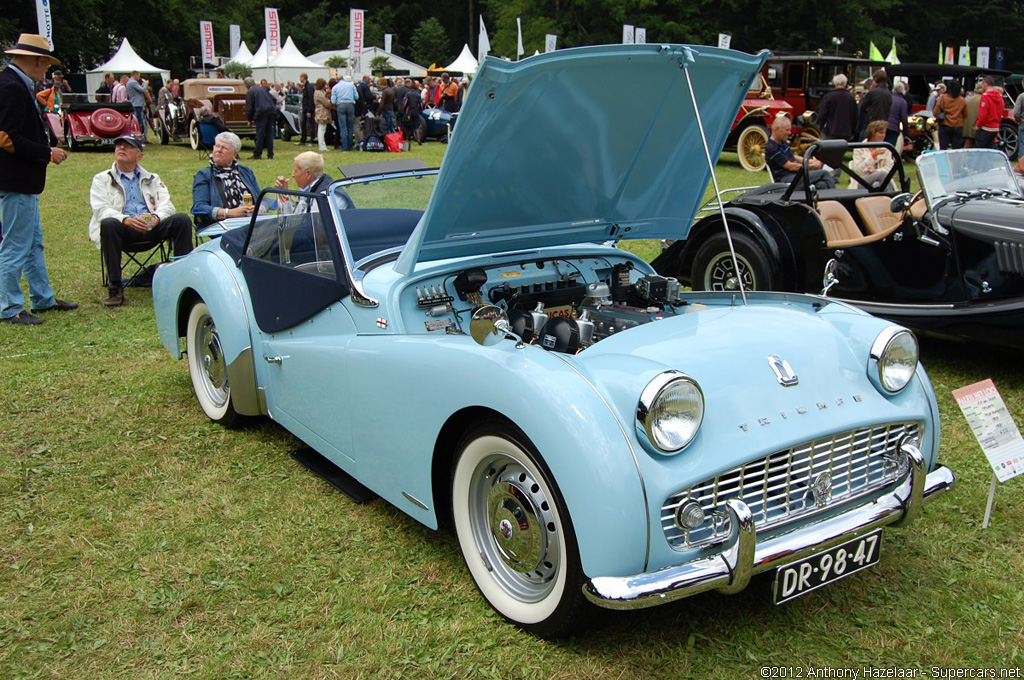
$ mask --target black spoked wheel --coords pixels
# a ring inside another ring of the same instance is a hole
[[[712,237],[699,248],[695,257],[692,278],[692,285],[695,290],[738,292],[742,281],[744,289],[748,291],[757,290],[768,291],[774,289],[775,283],[768,257],[757,243],[748,234],[732,233],[733,243],[736,253],[735,262],[729,249],[726,235],[722,233]]]

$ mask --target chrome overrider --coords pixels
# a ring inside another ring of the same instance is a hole
[[[802,526],[758,543],[753,515],[745,503],[737,499],[728,500],[727,505],[733,530],[720,553],[653,572],[621,577],[594,577],[583,585],[584,595],[594,604],[611,609],[639,609],[663,604],[714,589],[731,594],[743,590],[753,575],[800,560],[887,525],[900,525],[915,518],[922,506],[948,490],[955,481],[953,472],[939,464],[933,472],[927,473],[925,460],[919,449],[907,442],[900,446],[910,463],[906,476],[892,493],[822,520]]]

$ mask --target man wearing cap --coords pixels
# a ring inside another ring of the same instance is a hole
[[[0,321],[20,325],[38,325],[44,320],[25,310],[20,281],[23,273],[28,283],[32,312],[73,310],[78,306],[55,298],[49,281],[44,258],[42,229],[39,214],[39,194],[44,190],[47,165],[51,162],[58,165],[68,157],[63,149],[49,147],[48,136],[36,105],[33,82],[44,78],[48,66],[61,64],[52,54],[48,40],[40,35],[22,34],[14,47],[5,52],[14,56],[9,66],[0,73],[0,223],[3,229],[0,244]]]
[[[124,302],[124,292],[121,277],[121,254],[124,247],[143,242],[171,240],[175,257],[187,254],[193,249],[191,221],[187,215],[176,212],[166,187],[157,174],[148,172],[138,164],[143,156],[143,144],[129,135],[115,139],[114,150],[115,159],[112,167],[94,175],[90,191],[90,204],[93,212],[89,227],[89,237],[101,251],[108,274],[108,298],[103,302],[106,307],[120,307]]]

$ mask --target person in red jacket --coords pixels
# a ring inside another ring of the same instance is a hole
[[[995,86],[993,76],[985,76],[982,81],[984,91],[981,96],[977,121],[977,127],[975,139],[975,146],[979,148],[996,148],[996,139],[1000,125],[1005,113],[1005,106],[1001,92]]]

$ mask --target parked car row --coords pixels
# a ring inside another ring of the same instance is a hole
[[[952,473],[939,462],[938,405],[910,330],[831,297],[780,292],[686,291],[636,255],[604,243],[624,238],[684,238],[748,88],[768,57],[703,46],[636,44],[565,49],[516,62],[487,59],[480,65],[440,170],[383,171],[377,164],[316,194],[267,189],[258,204],[274,207],[156,271],[153,292],[159,337],[174,358],[185,356],[198,405],[210,419],[228,425],[246,416],[267,416],[303,440],[362,496],[376,494],[430,528],[452,525],[469,574],[484,599],[504,618],[542,637],[570,635],[591,619],[591,608],[631,609],[653,606],[711,590],[738,593],[760,572],[775,575],[774,600],[780,604],[879,563],[886,527],[910,523],[954,482]],[[789,200],[778,211],[810,222],[816,199]],[[606,82],[631,82],[633,97],[606,97]],[[543,130],[557,129],[540,144],[522,145]],[[563,126],[565,110],[587,112]],[[944,213],[930,194],[928,208]]]

